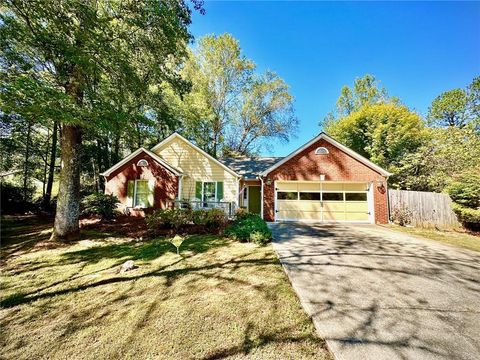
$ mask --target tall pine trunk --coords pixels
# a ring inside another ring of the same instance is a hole
[[[30,167],[29,161],[30,163],[30,148],[31,132],[32,124],[30,120],[28,120],[26,138],[26,143],[24,160],[23,193],[23,199],[26,203],[29,199],[28,188],[29,183]]]
[[[54,227],[52,238],[54,240],[63,240],[68,241],[77,239],[79,235],[80,192],[80,175],[81,153],[82,131],[81,127],[73,125],[64,125],[61,134],[61,167],[59,189]]]
[[[45,205],[48,206],[50,205],[52,190],[54,178],[55,166],[56,157],[57,143],[58,124],[55,120],[53,126],[52,138],[52,142],[50,152],[50,157],[48,177],[47,184],[45,192],[44,201],[43,199]]]

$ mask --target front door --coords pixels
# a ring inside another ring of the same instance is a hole
[[[261,195],[260,186],[248,186],[248,211],[252,213],[259,214],[260,216],[261,208]]]

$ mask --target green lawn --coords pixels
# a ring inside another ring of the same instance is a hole
[[[151,359],[241,359],[246,358],[269,359],[331,359],[323,341],[317,337],[311,321],[305,314],[284,273],[271,246],[260,247],[250,244],[239,243],[214,236],[195,236],[188,239],[181,248],[181,256],[176,255],[174,246],[162,240],[141,241],[111,233],[87,230],[81,241],[70,245],[56,245],[48,241],[50,223],[25,218],[21,220],[3,219],[1,227],[7,231],[3,235],[0,324],[0,344],[2,348],[2,359],[109,359],[120,358]],[[117,272],[118,266],[128,259],[133,259],[138,268],[123,274]]]
[[[480,251],[480,236],[471,235],[471,234],[464,232],[452,230],[442,230],[428,229],[409,227],[404,227],[396,225],[388,225],[389,228],[395,230],[414,235],[456,246],[476,251]]]

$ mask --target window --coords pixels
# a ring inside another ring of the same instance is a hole
[[[300,195],[300,200],[320,200],[320,193],[316,192],[301,192]]]
[[[223,200],[224,192],[223,185],[224,185],[222,181],[209,181],[203,182],[198,180],[195,184],[195,200],[203,202],[201,206],[205,207],[209,205],[208,203],[215,202],[219,202]]]
[[[153,207],[154,203],[154,181],[144,180],[129,180],[127,187],[127,198],[128,206],[146,208]]]
[[[277,199],[280,200],[297,200],[298,198],[298,193],[296,192],[278,192],[277,195]]]
[[[144,167],[148,166],[148,161],[144,159],[142,159],[137,162],[137,166]]]
[[[323,147],[320,147],[315,150],[315,154],[318,155],[328,154],[329,152],[327,148]]]
[[[135,205],[144,208],[148,207],[149,203],[149,197],[150,193],[149,189],[148,182],[147,180],[138,180],[137,179],[136,184]]]
[[[347,201],[367,201],[367,194],[365,193],[345,193],[346,202]]]
[[[323,202],[324,201],[343,201],[343,193],[341,192],[334,192],[330,193],[324,192],[322,195]]]
[[[203,196],[202,200],[206,202],[215,202],[216,200],[216,196],[215,192],[216,184],[215,182],[204,182],[203,185]]]

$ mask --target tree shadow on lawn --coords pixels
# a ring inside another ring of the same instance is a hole
[[[228,262],[220,264],[212,264],[197,268],[193,267],[164,271],[163,270],[183,260],[183,255],[179,260],[158,269],[136,276],[120,275],[111,277],[92,283],[83,284],[73,288],[68,288],[50,292],[43,292],[50,288],[107,270],[111,270],[128,260],[139,261],[152,261],[168,253],[176,254],[176,248],[165,239],[159,239],[146,242],[131,241],[126,243],[101,245],[90,248],[67,252],[62,255],[55,265],[51,263],[45,266],[58,266],[74,264],[80,264],[79,269],[72,275],[62,280],[53,282],[46,286],[29,293],[15,293],[0,301],[0,307],[8,308],[41,299],[87,289],[93,287],[120,282],[130,281],[151,276],[165,276],[169,282],[178,276],[189,272],[210,269],[227,264]],[[198,235],[187,238],[181,246],[182,253],[189,253],[188,257],[203,253],[218,247],[226,246],[230,240],[213,235]],[[82,275],[78,275],[85,267],[99,262],[106,259],[119,259],[107,267]]]

